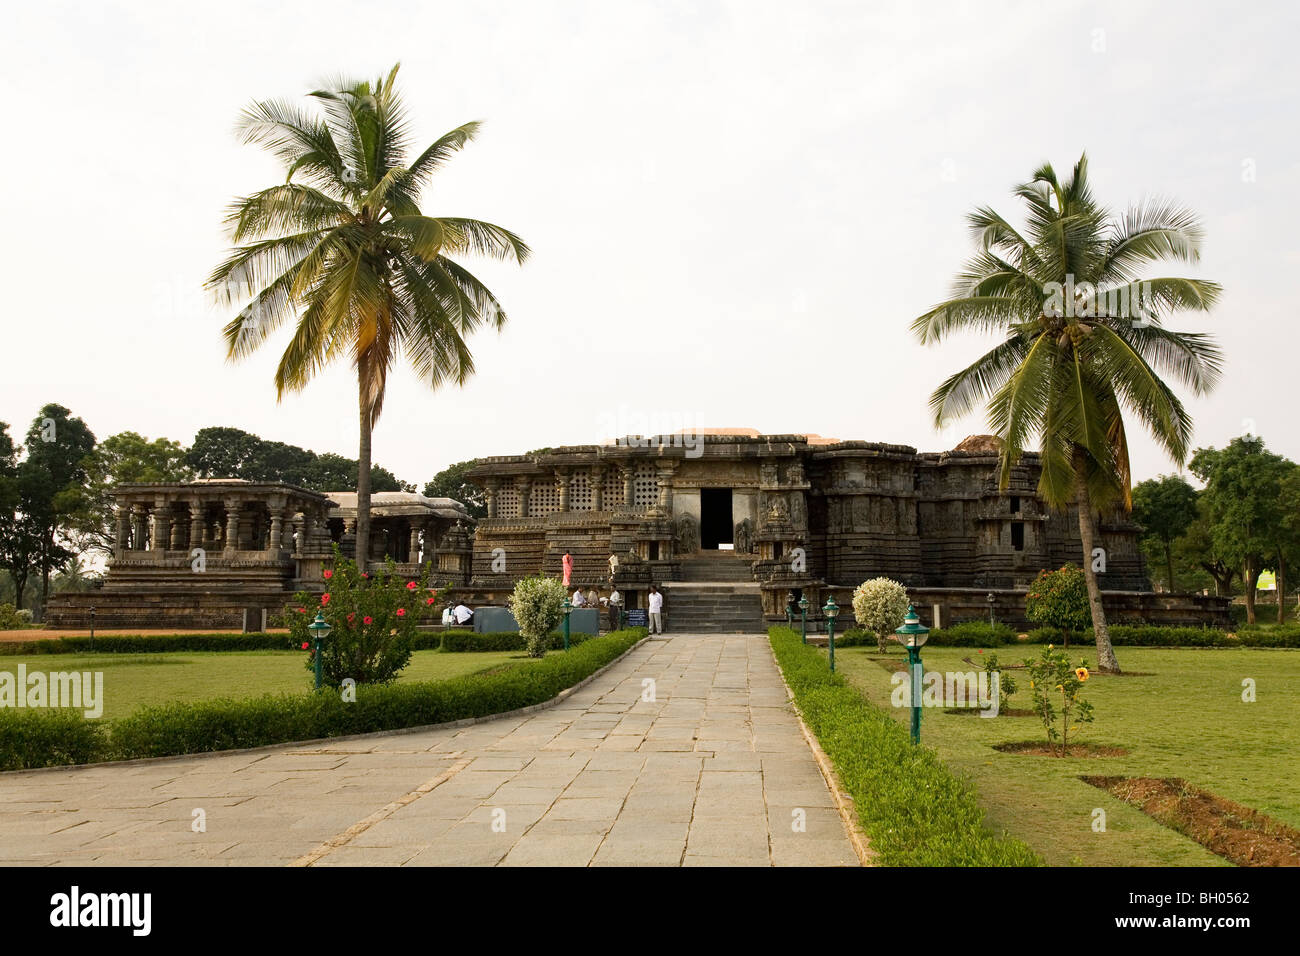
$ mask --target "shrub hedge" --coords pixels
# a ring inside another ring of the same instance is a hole
[[[86,635],[28,641],[0,643],[0,656],[18,656],[52,654],[97,653],[234,652],[268,650],[299,650],[302,642],[286,634],[228,634],[213,633],[207,634],[149,635],[112,635],[96,637],[93,642]],[[477,652],[523,650],[523,638],[518,632],[496,632],[480,634],[459,630],[417,632],[412,639],[411,650],[440,650],[454,652]],[[562,635],[557,632],[552,635],[551,648],[558,649],[564,645]],[[574,633],[570,637],[570,646],[589,639],[591,635]]]
[[[350,735],[482,717],[545,702],[613,661],[646,635],[645,628],[631,628],[582,642],[567,653],[447,680],[358,686],[355,702],[345,702],[337,692],[270,695],[246,699],[216,699],[146,707],[112,723],[87,719],[78,711],[0,710],[0,769],[11,770],[64,764],[196,753]]]
[[[1208,627],[1180,627],[1113,624],[1109,628],[1113,646],[1178,647],[1239,647],[1300,648],[1300,625],[1287,625],[1268,628],[1246,627],[1234,632]],[[1063,644],[1063,633],[1055,628],[1041,627],[1025,632],[1017,632],[1007,625],[997,624],[991,633],[988,623],[967,622],[947,628],[931,630],[926,646],[987,647],[1021,644]],[[837,646],[875,645],[875,638],[857,628],[836,639]],[[1071,644],[1081,646],[1096,644],[1093,630],[1071,633]],[[1017,633],[1025,633],[1025,640],[1020,640]]]
[[[1018,840],[995,835],[984,826],[984,816],[971,787],[953,774],[929,748],[913,746],[908,731],[885,712],[871,704],[839,674],[830,674],[820,651],[802,644],[798,632],[775,626],[768,632],[775,655],[805,720],[818,739],[853,798],[863,828],[884,866],[1030,866],[1042,863],[1030,848]]]

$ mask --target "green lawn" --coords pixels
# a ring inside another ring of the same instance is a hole
[[[178,652],[162,654],[83,654],[0,657],[0,671],[16,672],[19,664],[26,664],[29,672],[102,671],[104,675],[104,719],[123,717],[142,705],[220,697],[245,698],[269,693],[308,692],[312,686],[312,673],[305,668],[306,651],[254,651],[250,652]],[[414,652],[409,665],[401,674],[399,681],[440,680],[531,660],[521,651],[450,653],[431,650]]]
[[[1058,758],[1004,754],[991,748],[998,743],[1045,738],[1041,723],[1034,716],[987,719],[924,709],[921,741],[976,787],[990,827],[1022,839],[1053,865],[1229,865],[1225,860],[1079,779],[1081,775],[1176,777],[1300,828],[1300,651],[1117,648],[1122,668],[1152,676],[1094,677],[1085,688],[1096,709],[1096,721],[1076,732],[1079,741],[1127,748],[1127,756],[1103,758]],[[907,722],[910,711],[890,708],[891,679],[874,647],[836,648],[836,667],[873,702],[893,711],[900,722]],[[975,649],[934,647],[922,652],[926,671],[970,671],[963,658],[981,659]],[[1019,664],[1039,648],[996,648],[1001,664]],[[1021,687],[1010,706],[1029,708],[1028,679],[1017,671]],[[1241,700],[1243,678],[1255,679],[1257,700],[1248,704]],[[1093,832],[1093,809],[1106,810],[1106,833]],[[893,663],[905,659],[900,649],[887,655]],[[1085,647],[1078,651],[1094,663],[1096,653]]]

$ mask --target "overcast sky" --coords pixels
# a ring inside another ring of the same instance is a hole
[[[418,147],[472,118],[487,125],[424,193],[426,213],[482,217],[516,230],[536,251],[528,265],[473,264],[509,309],[509,327],[472,340],[479,373],[466,388],[431,392],[405,367],[393,376],[375,439],[375,460],[417,484],[456,460],[597,440],[641,426],[740,426],[941,448],[987,428],[981,414],[938,434],[926,410],[930,391],[989,345],[976,337],[924,349],[909,335],[909,321],[940,299],[971,248],[963,214],[984,202],[1020,219],[1008,191],[1046,160],[1064,174],[1086,148],[1096,194],[1117,208],[1154,193],[1179,199],[1203,215],[1207,236],[1201,265],[1178,269],[1221,282],[1227,291],[1214,314],[1181,319],[1184,330],[1215,332],[1227,357],[1226,375],[1211,399],[1189,400],[1199,445],[1220,445],[1249,428],[1276,450],[1300,460],[1300,432],[1289,404],[1300,369],[1300,329],[1289,290],[1299,269],[1296,7],[1281,3],[1073,3],[509,2],[313,3],[39,3],[7,7],[0,42],[0,85],[8,119],[0,166],[7,226],[0,238],[5,310],[0,415],[20,436],[43,402],[66,404],[102,438],[127,429],[190,443],[197,428],[225,424],[316,450],[356,456],[356,386],[344,365],[277,405],[271,378],[283,337],[240,366],[227,365],[219,331],[229,316],[205,300],[200,286],[226,249],[220,219],[229,200],[283,179],[274,158],[236,142],[231,127],[251,99],[302,96],[332,74],[378,75],[397,61]],[[1135,479],[1174,469],[1135,424],[1130,431]]]

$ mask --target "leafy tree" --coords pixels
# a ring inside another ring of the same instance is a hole
[[[484,518],[487,514],[486,496],[483,489],[467,478],[468,472],[479,463],[479,458],[451,465],[435,475],[424,487],[423,494],[428,497],[444,497],[456,500],[464,504],[470,515],[476,519]]]
[[[951,297],[918,317],[911,326],[923,344],[937,343],[961,331],[995,332],[1005,337],[996,347],[944,381],[931,397],[931,408],[940,427],[986,402],[990,424],[1002,441],[1000,479],[1006,488],[1012,467],[1037,436],[1041,468],[1038,493],[1055,510],[1076,506],[1100,670],[1118,672],[1092,557],[1096,536],[1093,516],[1108,505],[1130,505],[1130,476],[1125,413],[1135,416],[1176,463],[1185,460],[1192,431],[1191,418],[1161,375],[1175,379],[1196,395],[1208,393],[1218,378],[1222,357],[1207,335],[1172,332],[1162,324],[1167,316],[1183,310],[1210,310],[1221,290],[1216,283],[1190,278],[1141,278],[1142,268],[1167,259],[1196,261],[1202,232],[1194,213],[1169,203],[1145,201],[1118,218],[1095,200],[1088,181],[1086,155],[1063,182],[1047,164],[1014,191],[1026,208],[1027,229],[1022,233],[991,208],[979,207],[967,218],[980,248],[956,280]]]
[[[116,528],[110,491],[120,484],[131,482],[153,483],[187,481],[193,478],[193,472],[186,462],[186,449],[176,441],[160,437],[151,441],[135,432],[127,431],[109,437],[98,443],[86,461],[87,480],[74,517],[73,538],[79,552],[112,553],[116,542]]]
[[[1143,544],[1154,541],[1161,550],[1166,570],[1166,583],[1169,591],[1175,591],[1174,558],[1174,541],[1185,534],[1197,516],[1197,491],[1182,477],[1173,474],[1141,482],[1133,488],[1132,497],[1134,518],[1144,529]]]
[[[208,427],[196,433],[194,444],[185,454],[184,463],[202,478],[237,478],[250,481],[285,482],[318,492],[336,491],[357,486],[358,462],[333,453],[320,454],[286,443],[269,441],[237,428],[225,427]],[[413,486],[401,482],[393,473],[378,465],[371,465],[372,489],[376,491],[413,490]]]
[[[1081,569],[1073,565],[1067,565],[1055,571],[1042,570],[1031,584],[1026,597],[1026,616],[1031,621],[1061,630],[1064,635],[1064,647],[1068,649],[1071,632],[1081,632],[1086,629],[1090,620],[1089,598],[1085,576]]]
[[[21,519],[18,473],[19,446],[14,443],[7,423],[0,422],[0,569],[7,571],[15,594],[0,593],[0,598],[11,600],[16,607],[23,607],[23,595],[30,566],[29,556],[39,544],[29,525]]]
[[[1288,461],[1279,480],[1279,496],[1277,504],[1280,518],[1274,528],[1275,540],[1273,558],[1277,574],[1276,584],[1278,604],[1276,620],[1279,624],[1285,623],[1287,594],[1290,569],[1300,563],[1300,467]]]
[[[1233,440],[1223,449],[1198,449],[1191,459],[1191,470],[1207,484],[1202,494],[1205,501],[1214,548],[1227,562],[1240,567],[1244,585],[1247,623],[1256,624],[1255,600],[1258,578],[1268,558],[1278,553],[1279,533],[1284,517],[1282,510],[1282,481],[1295,466],[1281,456],[1266,450],[1263,439],[1247,435]]]
[[[1239,568],[1228,561],[1215,545],[1207,506],[1202,497],[1198,502],[1198,516],[1182,537],[1175,542],[1174,551],[1176,561],[1185,569],[1184,578],[1190,573],[1190,569],[1196,569],[1208,576],[1213,582],[1216,596],[1230,597],[1234,590],[1234,581],[1239,575]]]
[[[372,430],[382,408],[388,376],[401,355],[408,359],[419,377],[435,388],[449,382],[463,384],[475,369],[466,337],[483,325],[502,329],[507,316],[490,290],[457,260],[464,253],[523,263],[530,250],[517,234],[476,219],[426,216],[419,207],[418,194],[434,172],[475,136],[480,124],[470,122],[442,136],[408,164],[408,119],[395,86],[397,66],[376,82],[340,81],[310,94],[324,115],[316,115],[280,101],[259,101],[246,109],[239,125],[244,141],[266,147],[285,164],[286,182],[235,200],[226,219],[234,249],[210,277],[209,285],[230,305],[253,289],[253,296],[224,330],[229,358],[241,359],[253,353],[275,331],[291,320],[295,329],[274,376],[278,396],[302,389],[325,366],[345,356],[357,373],[360,438],[357,495],[356,554],[369,554]]]
[[[65,567],[75,553],[61,543],[75,528],[75,520],[84,504],[88,460],[95,447],[95,436],[80,418],[72,418],[68,409],[56,404],[46,404],[28,429],[25,443],[26,457],[17,467],[19,502],[18,551],[14,563],[27,565],[20,570],[11,566],[20,599],[28,574],[35,573],[39,575],[41,608],[48,598],[51,573]]]

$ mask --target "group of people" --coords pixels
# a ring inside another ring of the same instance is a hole
[[[612,590],[608,598],[598,598],[595,589],[589,589],[585,595],[580,588],[575,588],[570,604],[575,608],[600,604],[608,607],[610,630],[617,629],[620,625],[620,613],[624,599],[613,582],[619,562],[616,554],[612,553],[609,556],[609,578]],[[650,634],[663,633],[662,615],[664,595],[653,584],[648,592],[647,622]],[[570,552],[566,550],[562,557],[563,583],[566,589],[570,586],[574,563]]]
[[[621,613],[624,602],[623,596],[613,584],[613,578],[619,562],[615,554],[609,557],[611,592],[608,597],[599,597],[595,589],[589,589],[585,594],[581,588],[575,588],[570,600],[572,608],[594,607],[604,607],[608,609],[609,630],[617,630],[621,625]],[[650,634],[663,633],[662,617],[664,596],[658,588],[652,585],[647,596],[647,622]],[[444,609],[442,620],[443,626],[468,625],[473,622],[474,612],[463,600],[454,605],[450,604]],[[566,589],[570,586],[573,567],[573,557],[567,550],[562,557],[563,583]]]

